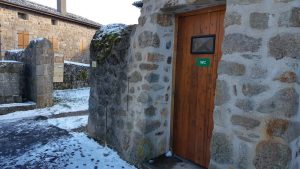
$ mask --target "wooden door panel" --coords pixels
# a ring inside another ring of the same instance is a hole
[[[221,44],[224,37],[224,31],[223,24],[224,22],[225,6],[220,6],[185,14],[178,17],[177,55],[175,75],[176,77],[175,84],[173,138],[173,149],[176,154],[184,158],[206,167],[209,165],[210,155],[210,143],[212,134],[213,124],[214,93],[216,85],[217,69],[221,56]],[[208,54],[200,55],[191,54],[191,37],[201,35],[216,35],[215,54]],[[196,58],[211,58],[211,65],[208,67],[196,67]]]

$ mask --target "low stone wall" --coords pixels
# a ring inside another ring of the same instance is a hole
[[[54,89],[56,90],[71,89],[78,88],[89,87],[89,73],[90,65],[88,64],[84,64],[80,63],[72,62],[65,61],[64,66],[64,73],[63,82],[55,82],[54,85]]]
[[[9,50],[5,52],[4,56],[4,60],[13,60],[15,61],[24,62],[25,57],[24,52],[26,50],[22,49],[18,49],[14,50]]]
[[[20,62],[12,61],[0,61],[0,104],[13,103],[19,103],[23,101],[22,97],[23,93],[24,85],[24,64]]]
[[[51,106],[53,103],[52,95],[53,91],[54,55],[51,42],[44,38],[32,40],[28,46],[25,50],[14,50],[6,51],[4,59],[9,60],[14,60],[9,62],[7,61],[2,63],[8,66],[3,66],[0,71],[0,80],[0,97],[2,92],[6,95],[17,95],[5,102],[21,102],[27,100],[36,102],[36,107],[41,108]],[[18,97],[17,92],[22,98]],[[9,73],[1,73],[7,71]],[[21,84],[18,86],[14,85],[16,84]],[[0,102],[1,105],[1,99]]]
[[[128,70],[131,68],[127,66],[132,62],[131,54],[129,56],[130,36],[135,29],[135,27],[127,27],[123,25],[111,25],[102,28],[101,30],[97,31],[91,44],[91,55],[92,65],[90,78],[91,90],[91,94],[89,104],[89,114],[88,131],[91,136],[97,139],[107,143],[118,151],[124,159],[134,163],[139,160],[143,160],[143,152],[138,155],[137,151],[151,151],[145,147],[144,148],[143,139],[144,135],[134,123],[138,120],[129,107],[134,107],[131,102],[132,98],[129,94],[133,90],[129,90],[130,83],[138,81],[142,78],[138,73],[133,77],[129,79]]]

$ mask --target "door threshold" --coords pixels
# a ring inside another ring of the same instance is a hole
[[[186,160],[180,158],[176,156],[168,157],[167,157],[164,155],[161,156],[147,162],[143,163],[142,169],[206,169]]]

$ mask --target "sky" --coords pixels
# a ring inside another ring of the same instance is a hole
[[[138,22],[138,18],[140,14],[140,10],[132,5],[132,3],[137,0],[67,0],[67,12],[75,14],[81,16],[99,23],[104,25],[114,23],[135,24]],[[57,5],[57,0],[29,0],[34,2],[51,7],[56,9]]]

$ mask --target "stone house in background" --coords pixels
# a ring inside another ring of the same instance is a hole
[[[21,49],[25,49],[32,39],[41,38],[46,38],[52,42],[55,55],[55,62],[62,62],[64,60],[89,63],[89,44],[94,33],[100,26],[100,24],[70,13],[67,13],[66,8],[66,0],[57,0],[57,10],[49,7],[38,4],[25,0],[0,0],[0,7],[1,41],[1,58],[6,50]]]
[[[143,0],[139,24],[135,26],[113,25],[101,28],[94,37],[91,44],[91,89],[88,130],[91,136],[106,142],[120,152],[123,157],[130,162],[137,164],[163,154],[171,150],[174,154],[208,168],[213,169],[255,169],[278,168],[300,169],[300,111],[299,107],[300,79],[300,1],[294,0]]]

